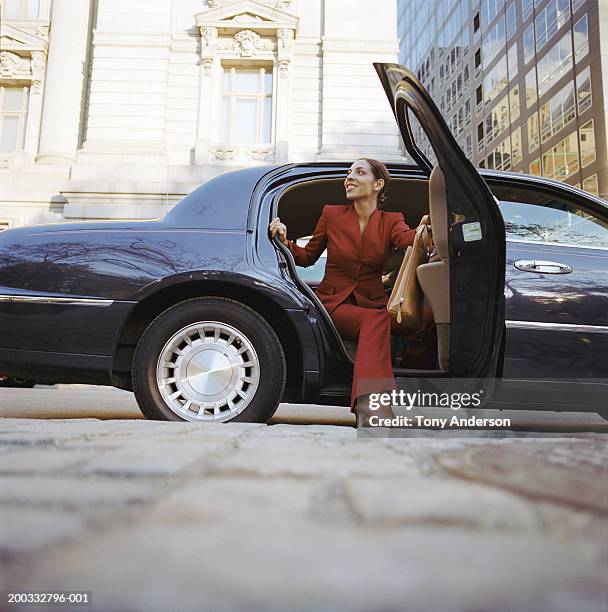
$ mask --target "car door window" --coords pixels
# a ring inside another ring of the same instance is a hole
[[[500,201],[499,206],[504,220],[507,239],[512,240],[531,242],[560,244],[608,249],[608,223],[604,220],[573,204],[562,202],[557,202],[540,205],[522,202]]]
[[[318,260],[312,265],[307,267],[297,266],[297,271],[298,275],[304,282],[312,284],[319,284],[324,276],[327,259],[327,248],[321,254]],[[305,247],[312,237],[312,235],[297,238],[296,244],[301,247]]]
[[[437,157],[429,139],[422,126],[410,108],[407,108],[407,113],[410,126],[411,125],[413,141],[415,145],[424,155],[433,167],[438,164]]]

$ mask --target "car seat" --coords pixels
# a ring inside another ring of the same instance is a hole
[[[438,165],[432,170],[429,181],[429,212],[433,239],[436,251],[427,264],[421,264],[417,270],[417,276],[421,287],[431,307],[437,331],[437,346],[439,367],[443,370],[449,370],[450,330],[450,285],[448,235],[448,221],[447,198],[444,173]]]

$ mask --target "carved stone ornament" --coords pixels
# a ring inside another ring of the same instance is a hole
[[[279,63],[279,73],[281,78],[283,78],[287,77],[289,68],[289,60],[280,60]]]
[[[212,155],[219,160],[232,160],[236,159],[237,155],[237,150],[234,148],[217,148],[211,150]]]
[[[279,45],[279,48],[288,48],[294,40],[294,31],[291,29],[277,29],[277,37]]]
[[[207,76],[211,75],[213,65],[214,61],[213,58],[203,58],[202,60],[203,70],[203,74]]]
[[[242,57],[252,57],[261,46],[261,37],[256,33],[250,30],[241,30],[235,35],[234,39],[236,48]]]
[[[258,161],[272,161],[274,158],[274,149],[270,148],[262,149],[256,148],[246,149],[245,152],[248,158]]]
[[[6,51],[2,51],[0,54],[0,76],[5,77],[30,76],[30,60],[22,57],[14,53]]]
[[[49,27],[47,26],[38,26],[35,31],[36,36],[41,39],[47,42],[49,41]]]
[[[231,38],[220,38],[218,41],[217,49],[220,50],[234,50],[235,46],[235,41]]]
[[[217,39],[218,33],[217,28],[211,27],[202,27],[201,30],[201,41],[204,47],[208,48],[213,47],[217,43]]]
[[[41,51],[33,51],[32,54],[31,66],[32,76],[32,92],[36,93],[40,92],[42,82],[44,78],[46,59],[46,54]]]

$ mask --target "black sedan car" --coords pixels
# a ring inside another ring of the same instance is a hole
[[[44,382],[91,383],[133,390],[143,414],[149,418],[197,421],[267,421],[280,401],[348,405],[353,369],[352,346],[342,340],[313,290],[322,275],[323,259],[312,269],[297,268],[288,250],[268,233],[268,222],[277,215],[286,222],[291,239],[304,239],[312,233],[324,204],[346,202],[342,185],[350,161],[255,167],[222,174],[191,192],[159,221],[59,224],[11,229],[0,234],[0,373]],[[429,211],[437,252],[427,265],[425,296],[443,333],[438,335],[438,354],[445,356],[430,370],[394,367],[397,382],[420,376],[462,378],[577,376],[607,377],[608,208],[604,202],[563,184],[527,176],[476,170],[463,154],[429,95],[411,73],[394,63],[375,65],[414,164],[391,164],[390,210],[401,211],[410,222]],[[414,134],[422,134],[434,155],[432,164]]]

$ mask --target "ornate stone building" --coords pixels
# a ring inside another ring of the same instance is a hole
[[[397,60],[398,48],[395,0],[209,0],[2,0],[0,55],[0,227],[55,221],[90,219],[157,218],[198,184],[228,169],[255,164],[354,158],[362,154],[388,160],[400,158],[399,141],[394,121],[371,62]]]

